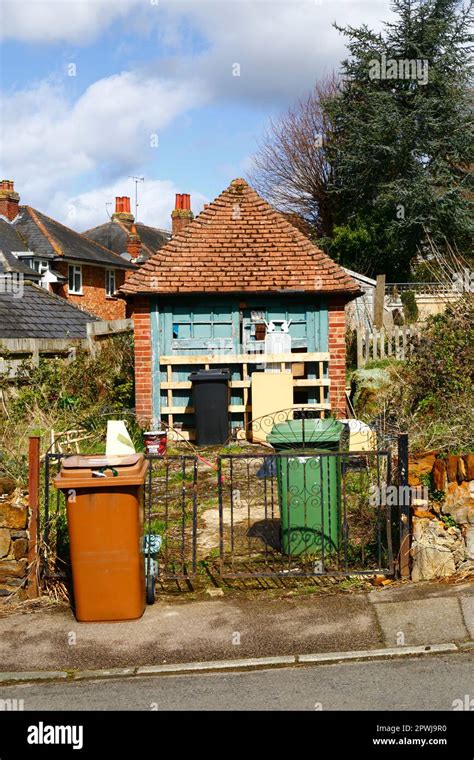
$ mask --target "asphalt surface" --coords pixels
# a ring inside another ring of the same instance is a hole
[[[433,710],[452,711],[454,699],[466,701],[466,695],[474,696],[474,651],[441,656],[428,656],[400,661],[361,662],[288,668],[247,672],[177,676],[153,676],[77,682],[15,685],[0,688],[0,699],[23,700],[24,710],[140,710],[149,711],[172,710],[367,710]]]

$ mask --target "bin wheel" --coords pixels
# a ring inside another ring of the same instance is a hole
[[[156,583],[154,575],[147,576],[146,591],[146,601],[148,605],[154,604],[155,600],[155,587]]]

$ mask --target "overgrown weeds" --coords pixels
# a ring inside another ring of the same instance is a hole
[[[70,361],[63,359],[40,359],[38,366],[27,360],[20,365],[13,381],[6,373],[0,375],[0,470],[12,477],[18,482],[26,482],[28,436],[35,434],[42,436],[43,450],[48,448],[52,429],[57,435],[69,430],[79,430],[88,435],[87,442],[88,451],[93,452],[104,447],[107,419],[114,418],[127,418],[127,426],[137,447],[142,446],[142,437],[133,412],[134,401],[133,340],[129,334],[111,337],[95,357],[83,350],[78,350],[75,358]]]

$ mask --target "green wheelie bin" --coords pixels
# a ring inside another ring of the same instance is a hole
[[[336,553],[339,548],[341,529],[341,469],[340,458],[332,453],[339,450],[341,436],[345,426],[338,420],[330,419],[305,419],[291,420],[275,425],[267,439],[277,451],[276,466],[281,526],[281,545],[283,553],[292,556],[311,554],[320,557]]]

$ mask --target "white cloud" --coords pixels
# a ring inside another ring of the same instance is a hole
[[[66,41],[80,44],[90,41],[99,35],[108,26],[118,19],[124,18],[137,7],[143,7],[144,0],[0,0],[1,36],[28,42],[34,41],[44,43],[59,41]]]
[[[216,2],[202,2],[198,0],[163,0],[163,8],[171,19],[178,17],[188,20],[207,42],[207,48],[200,56],[187,57],[184,51],[173,63],[173,71],[185,78],[190,69],[203,78],[219,97],[234,100],[248,100],[259,103],[266,101],[295,100],[320,77],[339,69],[340,62],[346,54],[345,39],[332,25],[335,20],[340,26],[365,24],[376,30],[381,29],[382,20],[390,17],[390,0],[268,0],[220,0]],[[233,76],[232,68],[235,63],[240,64],[240,76]],[[182,37],[188,32],[186,26]]]
[[[154,159],[152,140],[180,115],[194,106],[206,102],[207,94],[199,82],[186,81],[179,82],[143,76],[136,72],[126,72],[97,81],[72,105],[68,102],[62,89],[52,84],[44,82],[29,90],[16,93],[3,99],[4,112],[9,114],[3,125],[2,144],[5,149],[2,156],[2,176],[14,179],[20,192],[28,192],[28,202],[46,210],[45,201],[60,187],[73,189],[79,177],[96,172],[112,181],[119,176],[134,173],[146,162]]]
[[[114,210],[116,196],[131,196],[132,211],[134,214],[134,185],[128,176],[122,176],[112,183],[78,195],[68,197],[66,193],[57,193],[52,197],[51,202],[56,211],[56,217],[69,226],[81,231],[103,223]],[[169,230],[171,222],[171,212],[174,207],[176,192],[182,192],[169,180],[147,180],[139,185],[139,197],[138,220],[149,225]],[[199,192],[190,190],[192,207],[195,214],[199,213],[204,203],[209,200]],[[106,204],[112,204],[106,208]]]
[[[139,40],[141,34],[156,41],[156,48],[169,57],[148,61],[147,71],[127,71],[96,81],[73,103],[64,88],[50,80],[3,97],[2,145],[5,149],[0,173],[14,180],[23,200],[60,218],[59,207],[66,222],[69,203],[77,204],[75,227],[79,229],[102,222],[105,214],[105,196],[129,194],[122,186],[127,175],[139,173],[152,160],[150,140],[193,107],[226,100],[260,106],[265,103],[284,107],[299,98],[322,75],[332,73],[346,53],[343,38],[332,26],[332,22],[381,29],[381,19],[389,19],[389,0],[158,0],[158,6],[147,0],[0,0],[0,17],[6,36],[29,42],[67,41],[86,45],[116,20],[122,20]],[[171,182],[155,180],[143,189],[143,213],[149,223],[167,225],[174,188]],[[79,195],[76,189],[100,184],[101,188]],[[234,62],[241,64],[241,77],[231,76]],[[166,199],[165,207],[155,206],[157,195]],[[217,165],[225,164],[225,157],[215,156]],[[117,47],[123,41],[118,30]],[[238,122],[236,132],[244,125]]]

